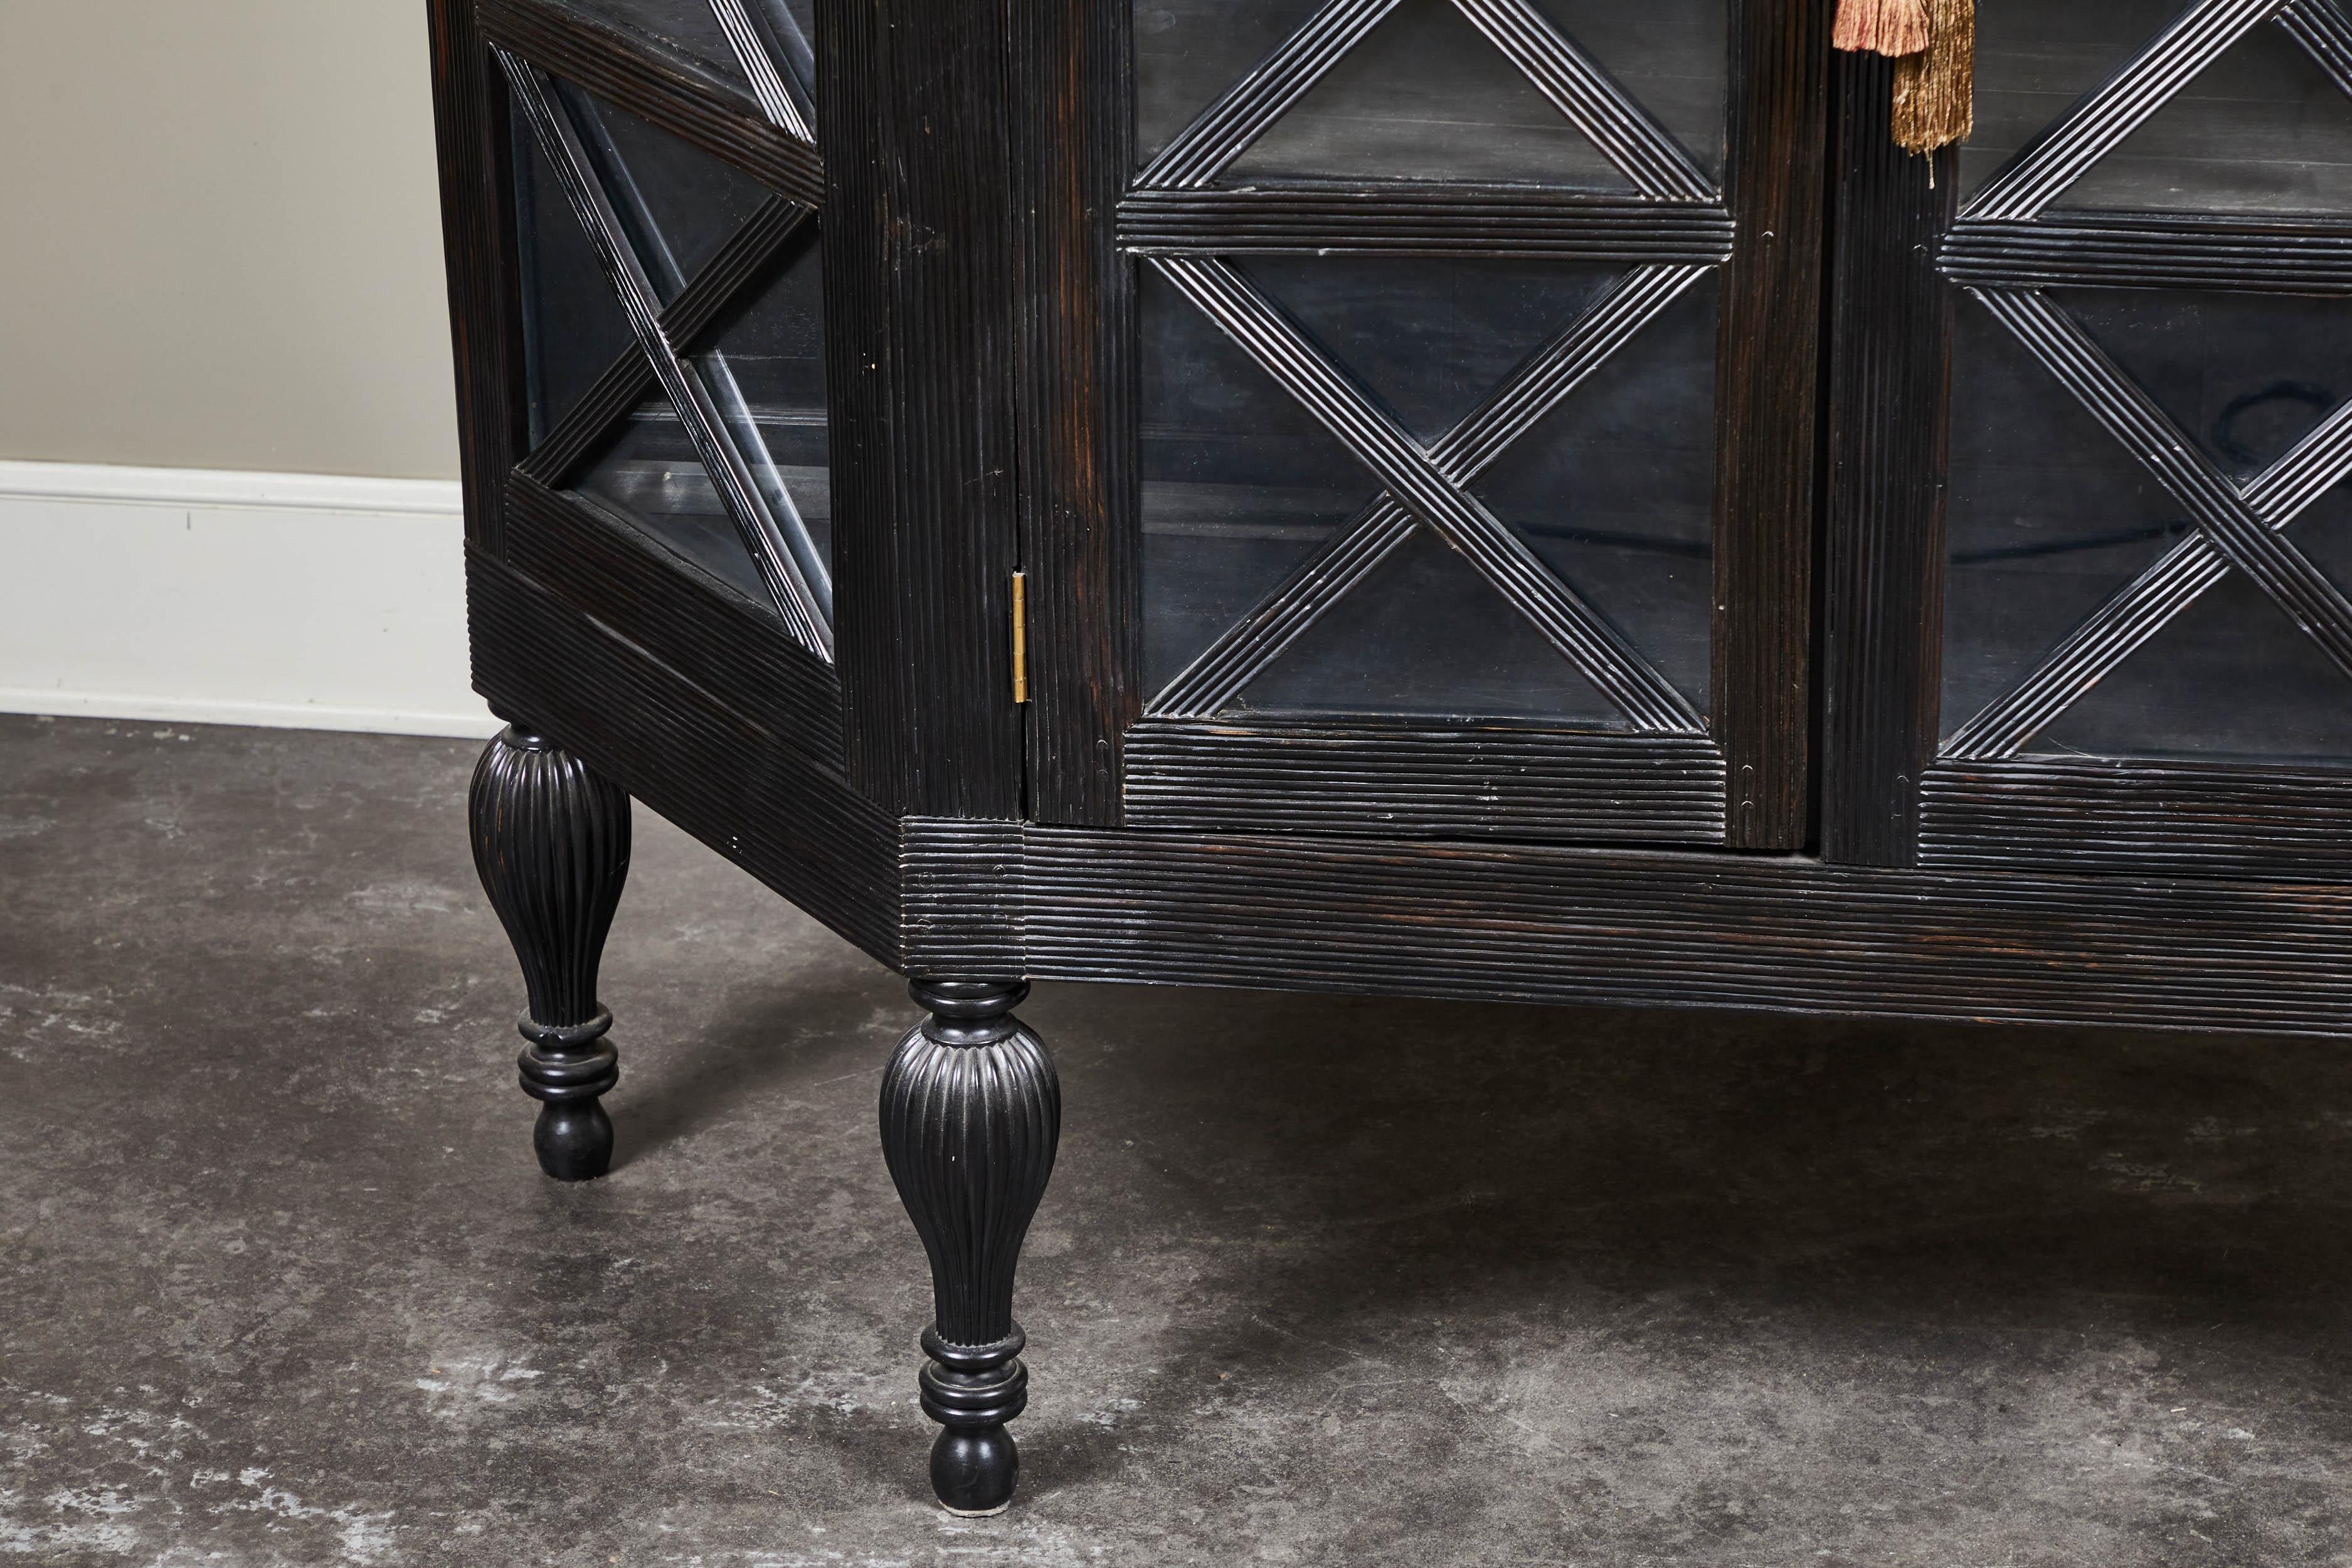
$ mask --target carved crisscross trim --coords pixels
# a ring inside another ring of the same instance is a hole
[[[2341,90],[2352,97],[2352,25],[2334,0],[2294,0],[2277,16],[2277,21]]]
[[[673,336],[646,265],[665,269],[667,281],[677,283],[677,264],[656,239],[648,240],[649,258],[640,258],[595,166],[597,161],[562,100],[552,78],[501,47],[496,51],[518,101],[596,253],[655,381],[671,403],[707,474],[740,533],[791,637],[813,652],[831,659],[830,588],[817,562],[812,574],[805,531],[765,456],[731,376],[718,359],[708,381],[685,361],[682,342]],[[654,237],[659,232],[638,214],[640,232]],[[621,199],[642,202],[624,180]],[[618,168],[607,149],[604,161]]]
[[[1210,258],[1153,257],[1153,265],[1381,480],[1387,494],[1286,585],[1298,593],[1264,605],[1179,679],[1175,707],[1156,703],[1157,711],[1201,712],[1211,698],[1220,701],[1366,575],[1419,523],[1427,526],[1459,553],[1643,732],[1703,733],[1705,724],[1689,702],[1464,487],[1465,482],[1701,272],[1699,268],[1641,268],[1436,446],[1425,451],[1233,267]]]
[[[674,297],[659,316],[664,335],[684,353],[699,353],[710,336],[745,307],[801,245],[812,241],[809,209],[781,197],[771,196]],[[633,340],[573,402],[518,467],[530,477],[551,489],[563,487],[658,385],[645,354]]]
[[[1679,142],[1528,0],[1452,0],[1459,11],[1581,132],[1619,169],[1643,197],[1664,201],[1706,201],[1717,193]],[[1265,133],[1400,4],[1402,0],[1330,0],[1169,142],[1137,178],[1137,191],[1203,187]]]
[[[1415,524],[1412,513],[1391,493],[1385,491],[1191,663],[1149,706],[1154,716],[1210,717],[1220,710],[1292,643],[1408,539]],[[1578,320],[1521,365],[1486,402],[1430,447],[1429,458],[1454,483],[1466,485],[1575,389],[1589,374],[1710,268],[1702,266],[1641,268],[1618,281]]]
[[[713,12],[750,83],[766,118],[772,125],[803,141],[814,144],[813,108],[797,80],[789,80],[763,46],[747,11],[744,0],[709,0]],[[783,34],[785,46],[798,57],[811,52],[793,18],[783,5],[772,4],[767,8],[773,26]]]
[[[2283,458],[2242,489],[2235,488],[2082,328],[2036,291],[1979,289],[1969,290],[2183,506],[2199,526],[2071,633],[2021,685],[1971,718],[1943,749],[1947,757],[1985,761],[2014,755],[2073,702],[2233,569],[2242,570],[2347,675],[2352,675],[2352,604],[2283,533],[2304,509],[2352,471],[2352,404],[2340,407]]]

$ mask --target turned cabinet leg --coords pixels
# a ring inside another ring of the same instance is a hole
[[[1058,1138],[1060,1099],[1055,1069],[1041,1041],[1010,1012],[1029,992],[1024,982],[918,981],[909,991],[930,1015],[898,1046],[883,1078],[880,1103],[882,1142],[888,1169],[929,1258],[937,1320],[919,1338],[928,1359],[919,1377],[922,1409],[942,1427],[929,1459],[932,1486],[941,1504],[957,1514],[991,1514],[1007,1507],[1016,1480],[1018,1449],[1004,1426],[1025,1406],[1027,1372],[1018,1356],[1025,1339],[1011,1314],[1018,1254],[1052,1170]]]
[[[599,1100],[618,1079],[617,1049],[606,1037],[613,1019],[595,996],[600,957],[625,879],[632,845],[628,795],[551,741],[518,724],[491,740],[474,773],[469,796],[471,845],[481,881],[524,971],[530,1008],[518,1026],[527,1044],[519,1059],[520,1088],[541,1103],[532,1139],[541,1169],[559,1181],[582,1181],[604,1174],[610,1166],[613,1127]]]

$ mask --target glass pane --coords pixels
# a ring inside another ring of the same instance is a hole
[[[2066,206],[2158,211],[2341,212],[2352,210],[2352,102],[2280,26],[2265,23],[2233,46],[2058,199]]]
[[[693,563],[732,588],[766,613],[774,614],[767,588],[669,402],[657,394],[635,411],[616,441],[576,482],[577,489],[609,504],[673,554]]]
[[[1960,153],[1960,184],[1963,200],[2021,148],[2116,69],[2178,15],[2185,0],[1977,0],[1974,129]]]
[[[2270,466],[2352,392],[2352,302],[2280,296],[2185,290],[2072,289],[2050,292],[2221,467],[2242,483]]]
[[[1349,51],[1303,98],[1228,167],[1232,178],[1307,175],[1545,184],[1629,191],[1632,184],[1508,60],[1474,29],[1449,0],[1407,0]]]
[[[2320,497],[2290,523],[2284,535],[2330,579],[2339,591],[2352,597],[2352,483],[2342,483]]]
[[[749,176],[596,97],[566,87],[563,91],[614,208],[626,228],[643,267],[663,301],[671,300],[767,199],[768,193]]]
[[[605,22],[686,56],[719,78],[749,91],[747,78],[726,36],[719,25],[709,0],[566,0],[571,4]],[[757,0],[753,0],[752,11],[761,9]]]
[[[1339,526],[1378,497],[1378,482],[1215,326],[1147,266],[1141,272],[1139,299],[1141,482],[1146,686],[1156,693],[1247,612]]]
[[[1251,258],[1242,267],[1339,363],[1350,371],[1424,445],[1445,434],[1499,386],[1517,364],[1575,322],[1619,275],[1619,268],[1524,261],[1286,256]]]
[[[2172,755],[2275,760],[2352,758],[2352,682],[2242,574],[2235,572],[2211,588],[2066,710],[2028,749],[2036,754]]]
[[[717,404],[737,430],[738,438],[782,525],[790,531],[789,516],[798,516],[804,529],[810,554],[801,563],[805,575],[813,563],[829,577],[831,536],[821,259],[814,224],[807,222],[794,237],[793,256],[739,321],[721,332],[714,351],[696,357]]]
[[[1133,16],[1137,145],[1139,163],[1149,163],[1169,142],[1283,42],[1319,8],[1319,0],[1136,0]]]
[[[1955,322],[1941,721],[1948,737],[1989,703],[2016,689],[2062,639],[2191,527],[2178,503],[1983,308],[1963,302]]]
[[[1640,653],[1704,711],[1709,690],[1713,599],[1712,542],[1715,478],[1714,376],[1717,280],[1712,273],[1617,353],[1480,476],[1472,492],[1517,531],[1553,571],[1612,621]]]
[[[534,137],[518,135],[516,198],[531,442],[535,445],[634,339],[596,255]]]
[[[1437,718],[1515,718],[1564,720],[1601,727],[1625,728],[1622,714],[1463,558],[1424,528],[1416,528],[1403,545],[1301,637],[1238,696],[1234,712],[1395,715]]]

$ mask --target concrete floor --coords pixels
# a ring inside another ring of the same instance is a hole
[[[467,862],[460,803],[473,745],[403,739],[0,718],[0,1552],[47,1564],[907,1564],[910,1563],[2272,1564],[2352,1563],[2352,1059],[2323,1044],[1045,986],[1022,1011],[1057,1051],[1068,1107],[1061,1164],[1027,1254],[1020,1309],[1034,1351],[1021,1498],[1001,1520],[953,1521],[928,1503],[913,1373],[929,1295],[871,1127],[878,1065],[911,1014],[898,982],[646,812],[604,983],[624,1052],[618,1169],[582,1188],[539,1177],[511,1069],[520,986]]]

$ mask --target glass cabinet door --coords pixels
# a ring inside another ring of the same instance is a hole
[[[1818,106],[1738,50],[1759,30],[1805,39],[1803,21],[1727,0],[1130,0],[1131,133],[1114,232],[1132,417],[1117,442],[1130,470],[1136,637],[1119,800],[1128,823],[1725,843],[1743,782],[1726,750],[1741,693],[1718,689],[1724,642],[1763,595],[1741,562],[1809,552],[1806,495],[1769,495],[1746,477],[1811,445],[1811,315],[1790,323],[1768,399],[1724,373],[1744,352],[1772,360],[1766,252],[1802,268],[1811,252],[1776,238],[1753,172],[1775,158],[1799,184],[1823,132]],[[1739,669],[1752,684],[1803,690],[1801,608],[1797,632]],[[1794,90],[1767,146],[1755,101]],[[1790,747],[1773,763],[1802,771],[1801,711]]]
[[[1948,373],[1948,460],[1940,514],[1897,521],[1888,538],[1942,532],[1922,605],[1940,604],[1940,627],[1921,649],[1923,770],[1905,767],[1864,809],[1899,816],[1903,788],[1917,787],[1917,858],[1926,865],[2016,864],[2260,875],[2328,874],[2322,816],[2352,804],[2352,21],[2335,0],[1979,1],[1976,129],[1935,190],[1895,160],[1848,205],[1858,233],[1893,232],[1906,204],[1942,206],[1932,252],[1941,300],[1886,335],[1912,334],[1902,356]],[[1911,674],[1854,668],[1840,700],[1868,711]]]
[[[520,56],[503,56],[514,135],[513,190],[529,429],[520,478],[591,509],[664,563],[729,593],[820,659],[831,649],[832,565],[822,282],[813,188],[788,187],[688,139],[695,125],[682,118],[665,127],[603,95]],[[774,0],[572,0],[563,12],[578,27],[609,29],[618,47],[688,83],[686,91],[759,115],[779,142],[805,145],[811,137],[813,68],[805,10]]]
[[[1967,258],[1952,345],[1952,430],[1941,750],[1949,758],[2126,757],[2352,762],[2352,616],[2344,404],[2352,392],[2352,308],[2339,281],[2281,274],[2298,250],[2352,237],[2352,117],[2347,20],[2329,0],[2284,6],[2116,0],[2061,6],[1991,0],[1979,8],[1979,131],[1961,153],[1960,216],[1950,244]],[[2076,237],[2053,267],[2032,249],[2041,232]]]

